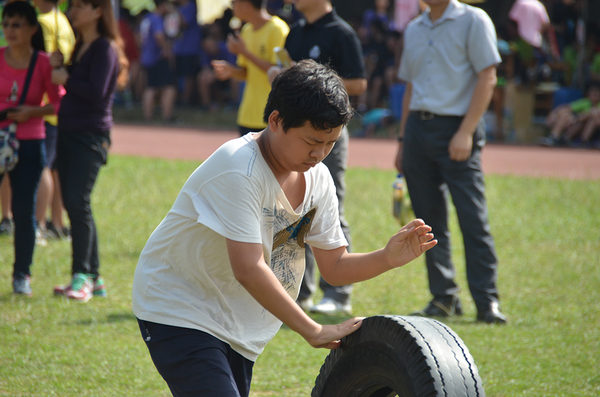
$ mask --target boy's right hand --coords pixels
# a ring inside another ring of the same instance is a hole
[[[344,321],[343,323],[335,325],[322,325],[319,333],[309,336],[305,336],[305,339],[312,347],[317,348],[336,349],[340,347],[342,338],[354,332],[360,328],[362,324],[363,317],[357,317]]]
[[[223,81],[228,79],[232,77],[233,73],[233,69],[231,65],[227,61],[219,60],[214,60],[210,62],[215,72],[217,79]]]
[[[267,76],[270,84],[271,83],[272,85],[273,80],[280,74],[285,70],[283,67],[277,65],[273,65],[275,66],[270,67],[267,72]]]
[[[59,51],[56,51],[51,54],[50,59],[50,63],[53,69],[59,68],[63,66],[64,62],[64,58],[63,54]]]

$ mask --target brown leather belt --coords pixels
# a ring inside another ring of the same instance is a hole
[[[411,111],[410,113],[421,120],[427,121],[428,120],[432,120],[435,118],[462,117],[462,116],[441,115],[436,114],[428,111],[418,110],[414,111]]]

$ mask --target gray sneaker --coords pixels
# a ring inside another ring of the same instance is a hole
[[[313,300],[309,297],[310,298],[303,299],[299,299],[295,302],[306,312],[307,312],[311,309],[310,308],[314,306],[314,304]]]
[[[30,297],[32,296],[32,292],[30,280],[30,276],[26,275],[28,276],[22,277],[17,277],[13,279],[13,290],[14,294],[24,295]]]
[[[6,218],[2,218],[0,222],[0,235],[12,235],[13,231],[13,221],[10,219]]]
[[[334,316],[337,315],[351,315],[352,311],[352,307],[349,303],[343,304],[332,299],[326,297],[321,300],[318,304],[309,309],[311,313],[315,313]]]

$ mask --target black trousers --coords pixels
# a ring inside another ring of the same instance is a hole
[[[39,181],[46,160],[44,140],[20,140],[19,161],[13,170],[9,172],[12,195],[11,205],[15,228],[14,237],[14,247],[15,257],[13,277],[24,277],[30,274],[30,269],[33,259],[35,244],[35,210]],[[2,181],[5,174],[0,174],[0,184]]]
[[[463,236],[466,264],[467,279],[472,296],[479,310],[486,310],[490,303],[499,299],[496,285],[497,273],[497,260],[494,241],[490,231],[483,173],[481,163],[481,151],[485,142],[485,130],[483,120],[479,124],[473,138],[473,147],[471,155],[465,162],[450,161],[448,149],[450,140],[462,122],[462,117],[435,116],[431,119],[422,119],[417,112],[411,112],[406,125],[403,149],[403,168],[415,215],[431,226],[438,245],[426,253],[426,259],[431,295],[439,299],[458,294],[459,288],[455,281],[455,270],[451,255],[451,244],[448,226],[448,192],[451,195]]]
[[[64,205],[69,217],[71,225],[72,251],[72,273],[86,273],[95,276],[99,274],[99,261],[97,233],[91,207],[91,195],[101,166],[106,163],[110,141],[109,131],[96,134],[92,133],[64,131],[59,128],[56,165],[59,175]]]

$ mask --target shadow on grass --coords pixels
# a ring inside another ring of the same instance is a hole
[[[122,312],[120,313],[113,313],[108,315],[107,318],[107,322],[111,323],[115,323],[127,321],[136,321],[137,323],[137,319],[132,312]]]
[[[118,313],[112,313],[107,315],[104,321],[92,318],[84,319],[79,320],[74,322],[66,322],[64,323],[82,325],[88,326],[100,323],[104,323],[108,324],[113,323],[120,323],[130,321],[134,322],[138,320],[136,318],[133,313],[127,312],[122,312]]]

